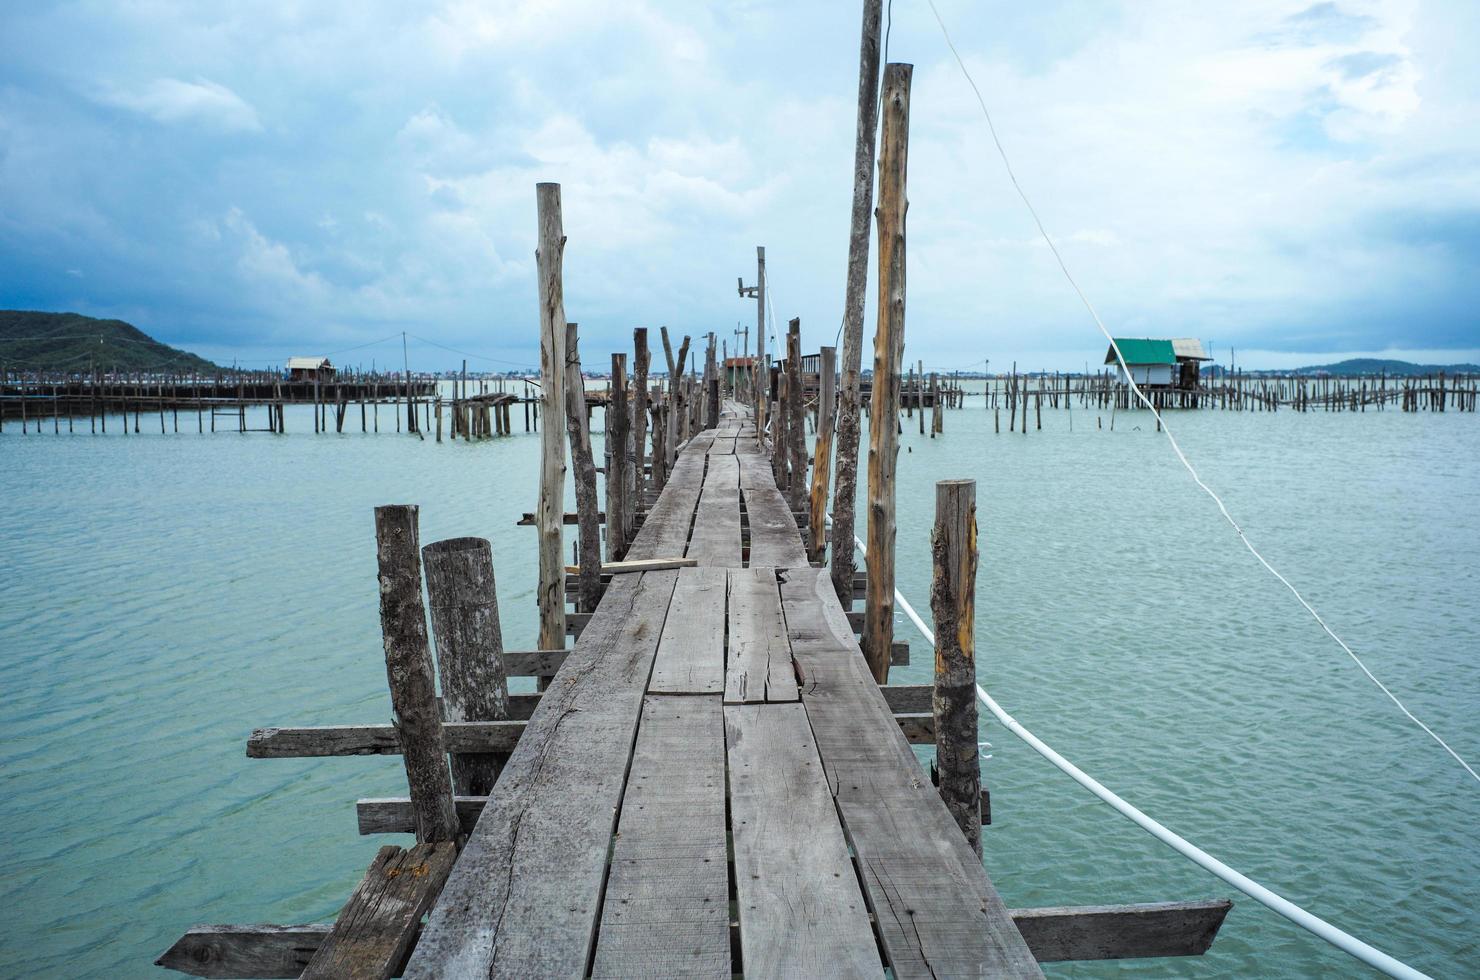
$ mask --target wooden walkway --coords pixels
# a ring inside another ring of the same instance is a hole
[[[720,426],[689,441],[626,558],[693,557],[698,566],[616,575],[561,669],[541,698],[425,925],[404,974],[408,977],[868,976],[922,977],[1041,976],[1033,955],[912,751],[865,662],[824,570],[809,567],[795,519],[778,490],[744,408],[727,402]]]

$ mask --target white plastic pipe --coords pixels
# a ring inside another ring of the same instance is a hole
[[[1058,753],[1009,715],[978,683],[976,689],[978,697],[1002,725],[1058,768],[1115,810],[1182,855],[1235,888],[1296,924],[1384,974],[1405,980],[1433,980],[1426,975],[1310,913],[1220,861],[1155,820],[1113,792]],[[907,616],[933,646],[936,636],[897,588],[894,597]],[[854,537],[860,553],[866,553],[863,542]]]

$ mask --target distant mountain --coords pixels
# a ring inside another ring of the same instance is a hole
[[[130,324],[119,320],[94,318],[78,314],[32,311],[0,310],[0,358],[10,369],[56,371],[87,371],[92,364],[103,370],[176,372],[217,372],[217,366],[199,356],[160,343]]]
[[[1325,365],[1316,365],[1284,370],[1249,370],[1248,375],[1271,375],[1288,376],[1292,375],[1365,376],[1385,375],[1389,377],[1420,376],[1435,375],[1442,371],[1447,375],[1460,374],[1480,374],[1480,366],[1467,363],[1439,365],[1423,365],[1395,359],[1356,358]],[[1202,368],[1202,375],[1219,375],[1227,373],[1225,365],[1207,365]]]

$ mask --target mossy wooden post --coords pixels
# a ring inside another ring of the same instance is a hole
[[[882,138],[880,142],[878,224],[880,281],[870,411],[870,444],[868,471],[867,583],[862,650],[876,681],[882,685],[888,681],[894,612],[895,552],[895,481],[899,436],[898,418],[905,307],[905,235],[909,100],[912,65],[888,64],[884,71]]]
[[[539,649],[563,649],[565,640],[563,528],[565,465],[563,430],[566,319],[563,303],[562,269],[564,242],[559,183],[538,183],[537,188],[538,236],[537,263],[541,333],[541,398],[544,420],[537,520],[539,543],[539,573],[537,599],[540,617]]]
[[[444,722],[508,720],[509,702],[491,547],[486,538],[464,537],[435,542],[422,549],[433,633],[441,679]],[[455,792],[462,796],[486,796],[491,792],[504,760],[492,753],[453,754],[451,767]]]
[[[650,404],[648,373],[651,361],[646,328],[634,328],[634,340],[632,418],[632,442],[634,449],[633,495],[634,507],[641,506],[647,486],[647,474],[648,452],[646,446],[648,435],[648,415]]]
[[[565,361],[566,365],[566,425],[574,470],[579,542],[579,595],[577,610],[584,613],[594,612],[601,596],[601,558],[600,525],[596,494],[596,474],[587,418],[584,408],[584,389],[578,345],[578,325],[570,322],[566,329]]]
[[[833,494],[831,580],[844,609],[851,609],[856,565],[854,543],[861,404],[861,360],[869,246],[869,220],[874,184],[875,140],[877,125],[881,14],[882,0],[863,0],[853,190],[842,337],[841,387],[836,427],[836,476]]]
[[[827,546],[825,514],[828,497],[832,442],[835,423],[836,380],[835,373],[835,347],[821,347],[820,354],[819,391],[817,424],[813,455],[813,467],[809,506],[809,560],[814,564],[820,564],[826,557]]]
[[[389,688],[407,776],[418,842],[429,843],[457,840],[459,833],[437,700],[433,666],[423,605],[418,528],[418,508],[414,505],[387,505],[375,509],[380,609]]]
[[[630,459],[627,449],[629,418],[625,353],[613,353],[611,357],[611,394],[607,409],[606,428],[607,458],[606,490],[607,552],[609,561],[621,561],[626,549],[626,530],[630,525],[627,515],[627,469]]]
[[[788,324],[787,359],[788,422],[787,427],[788,443],[785,449],[788,454],[788,470],[789,474],[788,501],[794,513],[802,511],[807,489],[807,464],[805,442],[805,412],[801,365],[800,319],[795,317]]]
[[[975,480],[949,480],[936,483],[936,515],[932,538],[933,575],[930,598],[936,633],[933,709],[935,729],[937,775],[941,796],[975,852],[981,854],[981,786],[974,650],[974,617],[975,583],[978,561]]]

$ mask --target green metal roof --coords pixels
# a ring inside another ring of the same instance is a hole
[[[1173,345],[1170,340],[1124,338],[1114,338],[1114,343],[1119,349],[1127,364],[1175,365],[1176,361]],[[1114,347],[1108,348],[1104,363],[1109,364],[1117,363]]]

